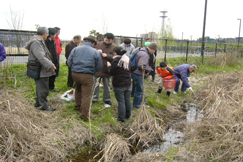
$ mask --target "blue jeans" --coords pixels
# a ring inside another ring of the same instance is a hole
[[[140,75],[132,73],[132,76],[134,84],[134,95],[133,102],[133,106],[137,108],[140,108],[141,102],[142,104],[143,94],[143,75]],[[145,99],[145,96],[144,97]]]
[[[177,80],[174,90],[176,92],[178,92],[180,83],[180,78],[176,75],[173,77]],[[187,88],[183,82],[181,89],[181,92],[185,92]]]
[[[125,87],[112,87],[114,88],[114,92],[117,100],[118,102],[118,120],[122,122],[124,122],[126,117],[127,120],[131,115],[131,86],[127,86]]]

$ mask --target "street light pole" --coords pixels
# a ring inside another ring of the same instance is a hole
[[[240,38],[241,24],[241,19],[239,18],[236,20],[240,20],[239,29],[238,44],[238,46],[237,50],[239,50],[239,46]]]
[[[203,63],[204,56],[204,52],[205,40],[204,42],[205,33],[206,19],[207,4],[207,0],[205,0],[204,16],[203,30],[202,39],[202,46],[201,51],[202,61],[202,65]]]

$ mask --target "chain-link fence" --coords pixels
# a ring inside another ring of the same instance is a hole
[[[0,63],[0,78],[17,76],[26,75],[26,65],[28,58],[28,52],[25,48],[26,43],[32,36],[37,33],[33,31],[6,30],[0,29],[0,41],[4,46],[7,54],[7,58],[4,61]],[[190,56],[201,56],[201,43],[198,39],[197,41],[179,40],[160,39],[141,37],[116,36],[113,42],[117,45],[122,44],[125,38],[130,38],[132,43],[136,47],[140,47],[144,46],[144,43],[149,39],[153,42],[157,43],[158,47],[157,56],[158,59],[164,59],[165,62],[168,57],[186,57],[186,60]],[[204,56],[211,55],[215,55],[228,51],[226,50],[236,51],[238,53],[242,54],[242,47],[232,43],[207,43],[206,41],[205,46]],[[62,40],[62,46],[63,50],[61,56],[61,62],[65,62],[66,60],[64,56],[65,52],[65,48],[66,44],[72,40]],[[104,35],[99,34],[96,37],[98,41],[103,41]]]

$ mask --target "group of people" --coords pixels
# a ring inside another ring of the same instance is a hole
[[[124,39],[124,41],[121,45],[117,46],[113,43],[114,37],[113,33],[105,33],[103,41],[97,42],[94,36],[90,35],[83,38],[84,44],[80,46],[76,46],[81,42],[81,36],[79,35],[74,36],[72,41],[66,45],[65,51],[65,55],[67,59],[67,64],[69,68],[68,79],[67,83],[69,87],[75,87],[75,109],[80,112],[80,117],[85,120],[89,120],[89,108],[91,102],[95,103],[99,101],[100,86],[101,80],[103,83],[103,100],[106,105],[112,105],[110,93],[111,89],[111,82],[112,80],[112,85],[118,105],[118,116],[117,120],[123,122],[131,116],[132,105],[135,108],[140,108],[143,101],[143,84],[145,79],[154,71],[152,78],[155,73],[155,57],[157,49],[157,44],[153,42],[146,42],[144,46],[140,48],[137,54],[136,61],[137,66],[135,70],[131,71],[131,63],[130,58],[136,49],[132,44],[130,39]],[[58,73],[57,68],[59,65],[56,43],[61,46],[61,41],[55,41],[56,33],[51,28],[39,27],[36,35],[31,38],[26,47],[29,51],[29,60],[38,60],[42,66],[40,78],[35,80],[36,86],[36,93],[37,97],[35,106],[41,110],[54,111],[55,109],[47,105],[47,97],[49,93],[49,88],[55,89],[54,83]],[[173,93],[176,94],[178,91],[181,79],[183,83],[181,91],[184,93],[187,88],[192,90],[188,80],[189,75],[198,68],[194,65],[183,64],[174,69],[170,67],[163,61],[156,69],[161,78],[175,78],[177,82]],[[159,88],[157,92],[161,93],[163,86],[162,81],[160,81]],[[171,90],[167,90],[167,96],[170,95]],[[133,96],[133,103],[131,103],[131,96]],[[56,53],[55,57],[52,53]],[[134,90],[132,94],[132,89]]]

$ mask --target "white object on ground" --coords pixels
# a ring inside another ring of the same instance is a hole
[[[75,89],[71,89],[67,91],[62,95],[61,96],[60,98],[65,101],[70,102],[76,101],[75,100]]]

